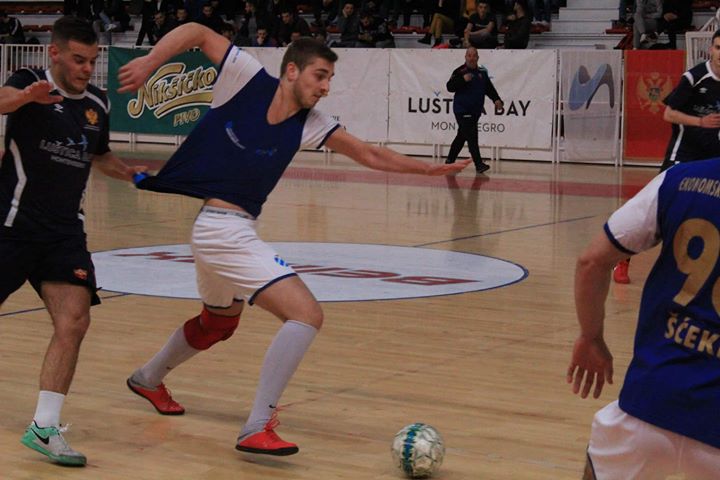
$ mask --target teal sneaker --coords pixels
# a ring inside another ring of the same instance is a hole
[[[72,449],[63,438],[62,433],[67,432],[67,427],[51,427],[41,428],[33,421],[28,427],[25,433],[21,439],[22,444],[47,456],[55,462],[63,465],[78,466],[86,466],[86,457],[82,454]]]

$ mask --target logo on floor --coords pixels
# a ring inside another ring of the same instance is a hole
[[[369,244],[278,242],[271,244],[282,260],[291,265],[320,301],[349,301],[382,300],[439,296],[486,290],[509,285],[523,280],[528,274],[524,268],[511,262],[482,255],[424,248]],[[188,244],[163,245],[97,252],[92,255],[95,264],[98,283],[104,290],[134,294],[178,298],[198,299],[192,255]]]

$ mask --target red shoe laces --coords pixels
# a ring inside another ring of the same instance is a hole
[[[166,402],[169,405],[173,406],[178,403],[174,401],[172,397],[171,392],[164,384],[165,383],[161,383],[157,388],[161,392],[163,396],[162,400]]]
[[[278,418],[278,411],[281,410],[280,407],[276,407],[272,414],[270,419],[266,424],[264,428],[265,432],[269,432],[273,430],[280,425],[280,422]]]

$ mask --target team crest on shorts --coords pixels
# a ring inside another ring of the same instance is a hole
[[[87,270],[79,268],[75,268],[73,272],[75,277],[79,279],[84,281],[88,279],[88,274]]]

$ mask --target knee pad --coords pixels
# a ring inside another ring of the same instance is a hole
[[[216,343],[226,340],[231,337],[238,325],[240,316],[224,316],[214,314],[204,308],[201,314],[187,321],[184,325],[184,333],[186,340],[190,346],[198,350],[206,350]]]

